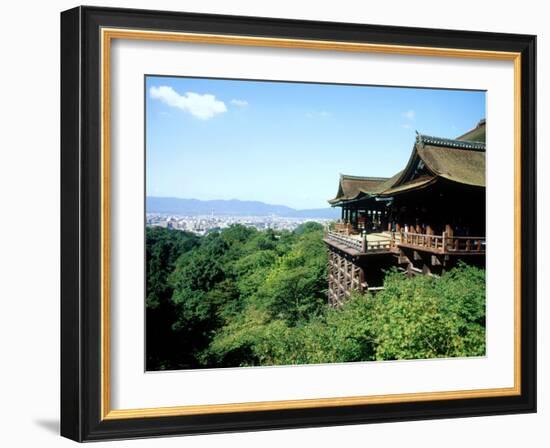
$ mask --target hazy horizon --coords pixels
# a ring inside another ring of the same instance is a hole
[[[273,203],[260,200],[245,199],[233,198],[226,199],[218,198],[209,199],[205,200],[196,198],[188,197],[166,196],[150,195],[146,195],[147,198],[164,199],[187,200],[191,201],[212,202],[224,201],[225,202],[251,202],[260,203],[273,206],[286,207],[298,210],[322,209],[327,208],[332,208],[329,203],[323,207],[309,207],[299,208],[293,207],[287,204],[277,203]]]
[[[203,201],[198,199],[148,196],[147,195],[145,205],[147,215],[204,216],[204,215],[227,216],[271,216],[303,218],[305,217],[316,218],[325,218],[336,219],[340,217],[340,210],[330,207],[296,209],[282,204],[273,204],[260,201],[252,201],[235,199],[229,200],[224,199]]]

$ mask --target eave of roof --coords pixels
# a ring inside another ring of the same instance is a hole
[[[338,191],[336,197],[328,201],[332,205],[347,200],[355,199],[362,194],[368,194],[379,190],[379,186],[389,179],[385,177],[367,177],[346,175],[342,174],[340,177]]]
[[[393,186],[400,177],[403,171],[400,171],[391,177],[386,179],[384,182],[380,183],[376,189],[369,192],[367,191],[361,190],[361,192],[366,194],[375,195],[379,194],[383,192],[389,188]]]
[[[380,197],[389,197],[406,192],[417,190],[424,188],[436,182],[437,180],[437,176],[430,176],[428,177],[421,178],[392,187],[386,190],[380,194]]]
[[[419,134],[417,136],[417,143],[434,146],[470,150],[485,151],[486,147],[484,142],[450,139],[430,136]]]

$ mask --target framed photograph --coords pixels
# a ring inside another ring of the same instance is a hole
[[[61,274],[61,434],[78,441],[536,412],[536,277],[535,36],[88,7],[79,7],[61,13]]]

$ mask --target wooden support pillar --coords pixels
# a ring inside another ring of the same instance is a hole
[[[365,277],[363,269],[360,268],[359,277],[359,291],[362,292],[368,289],[368,286],[365,281]]]
[[[412,264],[410,260],[407,256],[403,250],[400,250],[398,257],[398,264],[406,264],[409,266],[413,265]]]
[[[426,236],[427,234],[426,241],[426,245],[429,247],[433,246],[432,245],[433,239],[430,237],[435,234],[431,226],[427,224],[426,229]]]
[[[357,263],[357,259],[351,259],[337,251],[329,250],[327,266],[328,272],[328,279],[327,277],[328,286],[327,295],[329,304],[336,307],[342,305],[346,299],[350,297],[353,291],[364,291],[364,273],[361,267]]]
[[[454,237],[454,231],[451,225],[447,224],[446,224],[444,233],[446,236],[446,242],[445,249],[450,248],[452,248],[457,240],[454,240],[453,235]]]

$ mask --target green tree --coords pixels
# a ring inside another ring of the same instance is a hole
[[[326,250],[319,231],[311,231],[300,234],[289,252],[279,258],[267,275],[263,284],[259,287],[256,297],[258,305],[266,309],[272,319],[282,319],[292,325],[308,320],[311,316],[321,313],[326,303]]]
[[[148,366],[155,369],[300,364],[466,356],[476,356],[485,354],[485,270],[462,264],[439,277],[420,276],[409,278],[397,271],[387,272],[383,290],[375,295],[354,294],[339,308],[329,307],[326,300],[327,274],[323,227],[315,223],[305,223],[293,231],[260,231],[238,225],[199,238],[182,232],[152,229],[147,229],[147,328]]]
[[[190,251],[199,244],[199,238],[193,234],[157,227],[146,227],[146,234],[146,362],[148,370],[171,369],[180,367],[179,357],[174,353],[173,348],[181,344],[181,335],[172,330],[172,325],[177,319],[176,309],[171,299],[173,290],[168,279],[175,266],[176,261],[181,255]]]
[[[174,268],[176,261],[180,255],[189,251],[198,245],[198,237],[190,233],[171,230],[159,227],[146,227],[146,256],[147,290],[146,301],[147,307],[153,309],[159,306],[162,302],[171,297],[172,290],[168,282],[168,277]]]
[[[206,352],[210,360],[220,365],[246,366],[261,365],[280,365],[402,359],[425,359],[439,357],[476,356],[485,354],[485,328],[484,271],[477,268],[462,265],[439,278],[422,276],[408,278],[398,272],[391,272],[387,275],[384,290],[375,295],[355,294],[339,308],[325,306],[320,313],[311,314],[308,319],[288,320],[283,316],[271,316],[269,308],[254,306],[253,302],[234,320],[217,332]]]
[[[439,278],[423,276],[405,279],[402,274],[391,272],[386,278],[383,291],[376,295],[374,301],[372,327],[376,340],[375,358],[380,360],[393,359],[409,359],[485,355],[485,272],[480,269],[462,264]]]
[[[196,367],[200,364],[198,360],[200,353],[209,343],[211,334],[219,325],[218,308],[219,304],[227,298],[224,293],[233,289],[220,286],[225,279],[223,258],[229,246],[225,240],[217,233],[212,233],[203,238],[200,245],[192,251],[181,256],[177,261],[175,269],[169,278],[173,291],[172,300],[176,308],[177,320],[172,326],[173,330],[183,334],[185,343],[174,349],[185,354],[186,362],[190,367]]]

